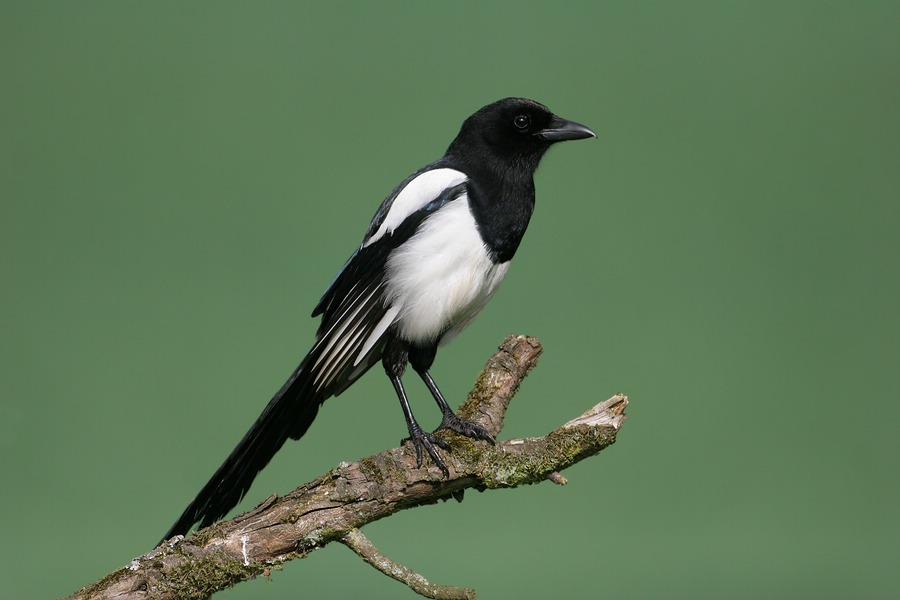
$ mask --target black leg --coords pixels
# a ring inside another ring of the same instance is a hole
[[[421,467],[423,460],[423,448],[447,478],[449,476],[449,470],[435,448],[435,444],[445,450],[451,449],[449,443],[431,433],[424,432],[416,421],[410,407],[400,377],[392,377],[391,379],[401,404],[407,424],[409,433],[409,440],[413,443],[416,453],[417,467]]]
[[[437,345],[426,348],[409,348],[408,357],[410,363],[428,388],[442,413],[442,422],[435,431],[443,428],[451,430],[470,438],[483,440],[495,443],[494,438],[480,425],[456,415],[448,404],[428,371],[434,360]]]
[[[470,438],[483,440],[494,444],[495,440],[486,429],[471,421],[458,416],[454,413],[442,395],[428,371],[419,372],[419,374],[432,394],[442,413],[442,421],[437,429],[448,429]]]
[[[424,432],[415,419],[410,406],[402,383],[401,376],[405,370],[407,359],[407,351],[398,343],[390,343],[383,356],[382,363],[400,401],[409,432],[409,439],[413,444],[416,451],[417,467],[421,467],[423,459],[423,448],[443,473],[445,477],[449,477],[449,470],[435,448],[435,444],[445,450],[451,449],[449,443],[431,433]]]

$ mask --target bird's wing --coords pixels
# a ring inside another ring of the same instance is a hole
[[[383,202],[372,221],[361,246],[363,248],[371,245],[397,229],[408,217],[445,197],[448,190],[466,182],[467,178],[465,174],[455,169],[437,166],[441,163],[436,163],[416,173],[405,181]]]
[[[435,163],[406,179],[380,206],[361,245],[345,264],[324,294],[313,312],[313,316],[322,315],[322,320],[317,333],[317,341],[307,360],[316,388],[327,395],[338,394],[359,377],[380,358],[385,333],[395,321],[400,307],[387,305],[385,297],[385,281],[386,263],[391,253],[414,235],[425,219],[446,204],[465,193],[467,177],[460,171],[440,167]]]

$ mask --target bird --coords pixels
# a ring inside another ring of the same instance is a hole
[[[288,440],[304,436],[324,401],[343,392],[379,361],[400,402],[410,441],[415,450],[417,469],[421,467],[425,453],[446,478],[450,473],[438,449],[450,451],[448,442],[431,432],[424,431],[413,415],[402,380],[407,365],[423,380],[443,415],[438,427],[493,444],[495,439],[481,426],[455,414],[429,373],[439,347],[448,343],[470,324],[494,294],[506,274],[529,223],[535,204],[534,174],[545,152],[556,142],[597,137],[589,127],[560,117],[538,102],[523,98],[505,98],[484,106],[467,118],[442,157],[407,176],[380,204],[360,244],[329,285],[311,314],[321,318],[312,348],[266,406],[252,426],[162,539],[187,534],[194,525],[204,528],[224,517],[246,494],[256,476]]]

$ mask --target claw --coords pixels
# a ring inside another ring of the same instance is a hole
[[[416,450],[417,468],[421,468],[423,461],[423,447],[437,467],[441,470],[445,477],[449,477],[449,470],[445,463],[435,448],[436,445],[445,450],[450,450],[450,444],[432,433],[423,432],[420,428],[410,432],[410,437],[403,440],[403,442],[410,441]]]
[[[452,413],[448,413],[443,416],[441,424],[435,431],[442,429],[448,429],[467,437],[474,439],[487,441],[492,444],[496,443],[494,437],[483,427],[471,421],[458,416]]]
[[[437,450],[436,446],[446,451],[451,451],[451,445],[446,440],[434,434],[441,429],[447,429],[473,439],[482,440],[495,444],[495,440],[485,428],[469,420],[459,417],[451,412],[444,415],[441,423],[434,433],[423,432],[415,423],[410,428],[410,436],[401,441],[401,444],[408,441],[415,447],[417,468],[421,468],[426,451],[436,466],[441,470],[445,477],[449,477],[449,469]]]

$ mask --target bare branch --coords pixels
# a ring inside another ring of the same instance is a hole
[[[378,550],[359,529],[353,529],[339,540],[355,552],[366,562],[384,574],[406,585],[421,596],[436,600],[474,600],[476,596],[474,589],[434,585],[421,575],[402,565],[391,560]]]
[[[337,468],[281,497],[272,496],[251,511],[202,530],[186,538],[176,537],[70,597],[74,599],[149,599],[206,598],[217,591],[266,573],[286,561],[302,557],[331,542],[358,539],[350,535],[354,530],[399,511],[461,494],[467,487],[481,490],[537,483],[549,478],[558,484],[566,480],[558,472],[612,445],[625,418],[626,396],[618,394],[542,437],[501,441],[493,446],[449,432],[441,432],[453,447],[444,457],[451,473],[446,478],[431,463],[416,469],[415,451],[407,444],[351,463],[341,463]],[[542,348],[536,338],[510,335],[487,363],[459,414],[475,421],[496,436],[502,428],[505,412],[522,379],[535,365]]]

